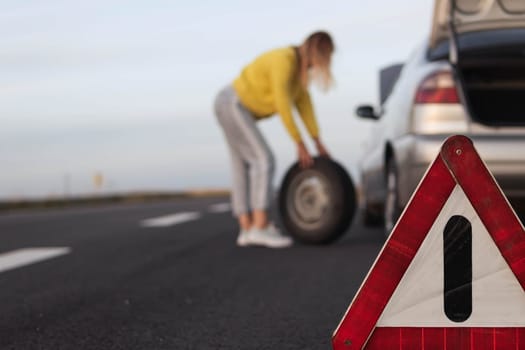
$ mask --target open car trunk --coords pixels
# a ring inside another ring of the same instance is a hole
[[[496,127],[517,126],[525,126],[525,0],[435,0],[434,16],[430,41],[430,56],[439,56],[446,51],[453,66],[457,70],[466,104],[472,119],[479,123]]]
[[[517,126],[525,126],[525,46],[518,48],[504,50],[500,49],[490,52],[480,52],[475,55],[463,53],[458,66],[462,79],[462,88],[471,117],[475,121],[485,125],[498,127]]]

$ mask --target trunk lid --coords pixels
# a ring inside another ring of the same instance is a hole
[[[525,0],[435,0],[433,23],[430,39],[430,47],[434,48],[439,44],[450,39],[450,27],[452,23],[455,30],[458,35],[466,33],[492,30],[521,28],[525,28]],[[453,20],[451,23],[451,16]]]

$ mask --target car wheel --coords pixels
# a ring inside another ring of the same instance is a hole
[[[314,165],[303,170],[297,162],[288,170],[282,183],[278,199],[279,209],[283,224],[288,233],[297,240],[304,243],[317,244],[324,244],[332,242],[344,234],[351,223],[356,209],[356,198],[355,189],[350,177],[344,168],[334,161],[319,157],[314,159]]]
[[[367,226],[368,227],[378,227],[383,225],[384,221],[383,214],[382,216],[381,210],[379,210],[373,211],[369,204],[365,203],[364,206],[362,213],[362,219],[363,225]]]
[[[399,203],[398,176],[397,169],[394,161],[391,158],[387,163],[386,174],[385,178],[386,186],[386,195],[384,209],[384,223],[385,235],[389,236],[397,221],[401,213],[401,209]]]

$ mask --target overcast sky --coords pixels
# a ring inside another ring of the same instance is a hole
[[[0,130],[0,199],[9,199],[138,190],[177,190],[192,188],[229,186],[229,161],[224,142],[212,111],[213,100],[218,90],[235,78],[244,65],[267,49],[299,43],[312,31],[323,28],[333,34],[336,44],[333,70],[337,83],[333,91],[325,95],[311,88],[323,139],[331,153],[354,173],[371,123],[355,118],[354,108],[361,103],[378,103],[378,70],[386,65],[405,60],[416,46],[429,34],[433,0],[380,0],[296,1],[270,0],[259,2],[241,0],[151,1],[97,0],[85,1],[63,0],[3,0],[0,4],[0,115],[3,124]],[[278,166],[276,184],[295,157],[295,149],[279,119],[273,118],[260,124],[277,158]],[[104,176],[100,189],[95,188],[94,177],[98,172]]]

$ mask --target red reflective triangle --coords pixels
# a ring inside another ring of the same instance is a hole
[[[334,350],[366,349],[369,340],[384,309],[450,195],[456,185],[460,186],[469,200],[524,291],[525,291],[525,230],[491,174],[477,153],[471,140],[464,136],[452,136],[445,142],[437,158],[431,165],[374,264],[334,334],[332,340]],[[461,331],[450,327],[450,332],[459,334],[451,339],[461,340],[465,338],[464,332],[468,332],[469,339],[481,339],[489,333],[496,332],[491,328],[466,328]],[[420,339],[425,333],[425,329],[417,328],[407,328],[404,333],[411,337],[420,337],[415,341],[425,343]],[[509,332],[522,339],[524,345],[519,349],[525,349],[525,331],[520,328],[504,328],[502,332]],[[392,330],[384,329],[379,332],[388,338],[392,332],[399,332],[394,336],[401,341],[403,328],[396,328]],[[427,335],[433,332],[445,343],[447,330],[428,328]],[[379,349],[387,347],[370,344],[370,348]],[[490,338],[501,337],[501,332]],[[379,341],[374,337],[372,343]]]

